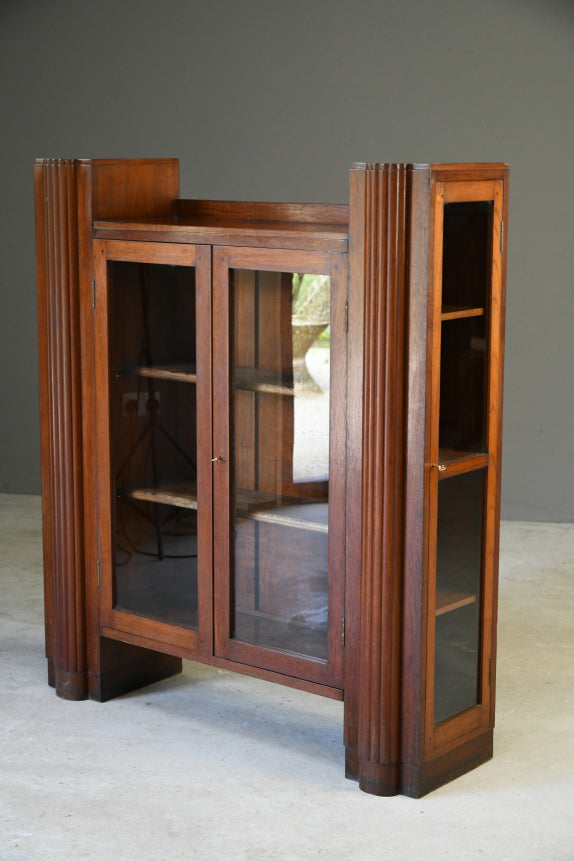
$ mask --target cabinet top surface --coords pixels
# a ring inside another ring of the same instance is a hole
[[[347,225],[306,223],[232,220],[223,222],[215,219],[196,219],[175,217],[169,218],[121,219],[99,220],[94,222],[94,230],[112,229],[117,230],[154,230],[159,232],[176,231],[182,233],[232,233],[249,234],[254,233],[299,235],[338,239],[347,238],[348,232]]]
[[[269,246],[346,251],[348,242],[348,207],[336,205],[235,203],[199,201],[178,201],[175,215],[166,218],[106,219],[93,221],[93,234],[95,238],[140,240],[168,242]]]

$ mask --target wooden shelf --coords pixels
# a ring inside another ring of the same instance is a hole
[[[294,378],[292,373],[253,368],[238,367],[234,369],[234,379],[235,387],[243,390],[247,390],[293,397],[295,396]]]
[[[128,491],[126,495],[133,499],[197,510],[197,490],[196,485],[190,482],[176,482],[163,485],[157,488],[134,488]],[[253,512],[263,506],[271,505],[276,502],[277,498],[275,494],[243,489],[239,489],[236,493],[236,509],[243,517],[253,518]]]
[[[236,492],[236,515],[243,518],[285,527],[295,528],[324,533],[328,533],[328,503],[306,503],[277,506],[277,496],[271,493],[238,488]],[[194,510],[198,509],[196,485],[180,481],[179,483],[168,483],[156,488],[133,488],[127,491],[125,495],[132,499]]]
[[[475,469],[479,469],[488,465],[489,461],[489,457],[488,453],[479,451],[464,451],[457,449],[442,447],[439,450],[438,462],[437,464],[442,478],[446,477],[450,474],[469,471]]]
[[[196,486],[189,483],[177,483],[169,484],[156,488],[138,488],[130,489],[126,495],[130,498],[159,504],[163,504],[183,508],[197,510],[197,491]]]
[[[328,534],[328,502],[323,503],[306,503],[283,506],[262,510],[256,510],[249,515],[250,519],[269,524]]]
[[[197,383],[197,377],[195,365],[182,363],[180,364],[163,364],[155,366],[139,366],[132,371],[141,377],[180,381],[193,383]]]
[[[462,306],[445,306],[442,308],[441,319],[443,321],[484,316],[485,311],[484,307]]]
[[[436,603],[436,617],[476,602],[477,598],[476,594],[471,594],[451,589],[442,589],[437,590]]]
[[[234,371],[234,384],[236,389],[246,390],[266,394],[270,394],[288,397],[307,398],[321,398],[324,394],[320,391],[309,391],[300,388],[296,388],[293,373],[276,371],[258,368],[250,368],[236,367]]]
[[[321,393],[296,390],[292,373],[266,370],[257,368],[235,368],[234,373],[234,384],[237,389],[289,397],[303,397],[308,398],[321,397]],[[135,366],[126,368],[124,372],[134,374],[142,377],[193,383],[197,383],[196,365],[183,363],[162,363],[154,366]]]

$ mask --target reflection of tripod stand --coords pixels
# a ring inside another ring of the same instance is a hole
[[[160,472],[158,466],[158,438],[161,434],[174,449],[180,454],[196,473],[196,462],[190,457],[162,424],[159,416],[160,408],[159,394],[156,390],[153,377],[145,374],[145,381],[148,417],[143,427],[116,472],[116,487],[120,487],[123,483],[129,487],[129,475],[130,467],[139,450],[146,446],[150,456],[152,489],[157,490],[160,482]],[[143,338],[138,360],[138,368],[153,367],[152,341],[150,331],[149,311],[150,273],[149,267],[140,263],[140,298],[141,302]],[[158,503],[153,503],[153,519],[149,518],[155,529],[158,560],[164,559],[162,528]],[[138,378],[136,409],[137,415],[142,393],[141,388],[142,374]],[[138,513],[143,514],[127,496],[126,499]],[[144,456],[144,466],[147,461],[147,452]]]

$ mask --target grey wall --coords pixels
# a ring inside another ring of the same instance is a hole
[[[347,201],[347,170],[351,161],[508,161],[511,166],[511,209],[503,502],[504,518],[574,521],[573,428],[574,237],[572,228],[574,116],[574,4],[569,0],[294,0],[121,0],[3,0],[0,9],[0,55],[2,90],[1,314],[0,491],[38,492],[39,488],[32,171],[34,157],[178,156],[182,163],[182,196],[335,202]]]

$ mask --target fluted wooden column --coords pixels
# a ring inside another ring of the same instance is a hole
[[[35,165],[36,229],[41,439],[46,647],[49,681],[59,696],[69,699],[104,699],[181,671],[181,659],[124,643],[107,640],[100,635],[97,566],[97,513],[93,481],[97,470],[94,447],[94,422],[98,421],[82,381],[94,374],[94,349],[92,309],[92,224],[97,218],[164,217],[173,213],[179,185],[179,165],[176,159],[79,160],[38,159]]]
[[[83,520],[81,375],[80,356],[76,162],[72,160],[45,160],[38,161],[35,167],[40,382],[42,422],[41,435],[44,552],[46,609],[46,648],[49,665],[49,678],[59,696],[70,699],[83,699],[87,694],[84,584],[83,575]]]
[[[354,641],[349,646],[355,653],[349,661],[347,676],[355,675],[354,713],[346,720],[347,773],[358,778],[362,789],[373,794],[390,795],[399,792],[400,726],[401,609],[402,592],[406,353],[406,276],[408,176],[407,165],[358,164],[351,170],[351,270],[351,293],[358,298],[362,292],[362,448],[360,506],[360,582]]]

